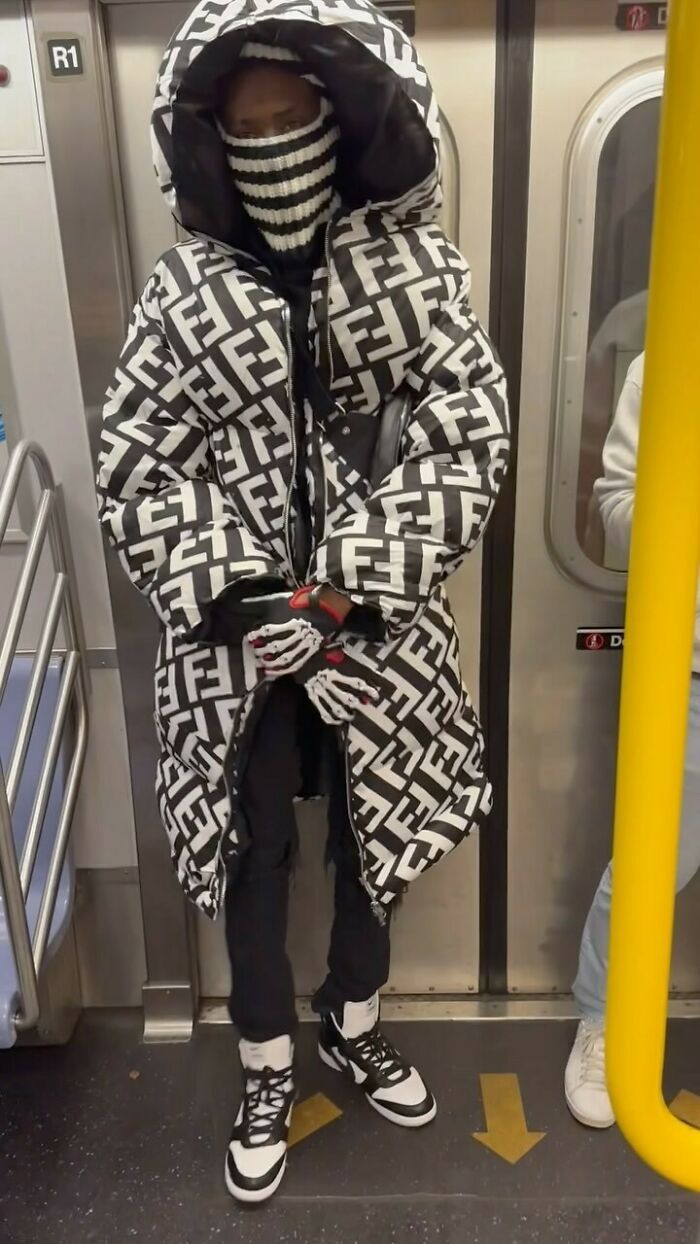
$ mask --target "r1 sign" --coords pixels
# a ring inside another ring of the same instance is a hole
[[[80,40],[76,37],[48,39],[47,44],[50,74],[54,77],[80,76],[84,73],[83,62]]]

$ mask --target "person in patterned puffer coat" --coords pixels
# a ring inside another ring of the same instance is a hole
[[[408,883],[459,845],[491,809],[480,727],[461,677],[457,634],[443,585],[484,533],[508,463],[508,413],[503,368],[469,305],[469,267],[441,230],[438,107],[411,40],[366,0],[201,0],[171,40],[159,76],[151,126],[156,169],[167,203],[189,237],[161,257],[136,306],[104,411],[98,482],[101,521],[129,576],[151,603],[163,625],[156,670],[155,714],[161,749],[156,788],[174,863],[186,893],[210,917],[224,902],[233,980],[230,1010],[240,1033],[245,1092],[226,1157],[226,1186],[240,1200],[264,1200],[282,1182],[293,1099],[294,984],[285,948],[289,877],[296,848],[293,800],[300,795],[330,794],[329,854],[336,867],[336,908],[327,980],[316,996],[323,1061],[348,1072],[378,1112],[401,1126],[420,1126],[435,1117],[435,1102],[419,1075],[386,1040],[379,1026],[378,993],[389,972],[389,914]]]

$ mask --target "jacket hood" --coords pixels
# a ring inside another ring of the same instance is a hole
[[[439,111],[429,80],[409,37],[367,0],[201,0],[169,41],[158,77],[151,129],[156,174],[168,206],[185,229],[235,246],[242,239],[246,219],[227,165],[214,116],[222,82],[233,74],[243,44],[250,39],[280,44],[296,52],[321,81],[334,106],[341,131],[336,187],[346,207],[380,206],[400,219],[434,219],[441,204],[439,157]]]

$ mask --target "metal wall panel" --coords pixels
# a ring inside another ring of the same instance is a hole
[[[547,482],[561,278],[562,213],[567,145],[582,110],[605,83],[632,64],[663,53],[663,35],[625,35],[614,28],[615,6],[607,0],[538,0],[535,56],[528,271],[523,369],[512,633],[508,979],[511,992],[569,992],[574,974],[582,926],[599,877],[609,857],[613,801],[620,660],[614,653],[589,654],[575,651],[576,626],[620,625],[624,603],[568,581],[556,568],[545,541]],[[673,981],[684,989],[700,988],[698,880],[682,900]]]
[[[0,46],[2,50],[3,64],[9,71],[9,78],[3,83],[0,113],[0,160],[41,158],[43,154],[43,141],[24,0],[4,0],[0,15]]]
[[[165,203],[154,174],[150,143],[150,117],[156,77],[164,49],[169,37],[192,9],[190,1],[163,2],[125,5],[107,5],[106,10],[106,30],[120,169],[134,296],[142,289],[160,255],[177,240],[174,220]]]
[[[116,156],[112,108],[105,62],[101,5],[95,0],[32,0],[32,11],[49,152],[82,397],[78,393],[75,410],[87,422],[88,438],[95,449],[104,394],[123,340],[133,294],[124,233],[123,205]],[[148,978],[144,991],[147,1038],[183,1039],[190,1035],[196,1000],[189,931],[189,914],[169,861],[169,848],[161,826],[153,787],[157,750],[153,721],[153,666],[158,630],[153,612],[128,582],[115,557],[109,555],[109,582],[128,735],[131,789],[136,833]],[[80,76],[55,80],[49,72],[46,41],[58,32],[80,40],[84,70]],[[99,543],[91,469],[90,501],[82,513],[82,527]],[[57,423],[56,431],[70,448],[63,426]],[[97,640],[95,648],[109,646]]]
[[[0,400],[5,400],[4,371],[8,367],[9,415],[8,433],[13,446],[22,436],[34,438],[42,445],[64,490],[68,523],[75,562],[87,646],[114,647],[114,639],[101,538],[96,513],[93,469],[88,445],[55,210],[50,170],[44,162],[0,163],[0,333],[4,341],[0,349]]]
[[[97,520],[94,483],[58,225],[50,156],[40,144],[41,159],[34,150],[26,157],[0,160],[0,411],[6,418],[9,450],[23,437],[34,439],[45,449],[57,479],[62,483],[87,646],[113,654],[114,634],[101,537]],[[74,818],[73,845],[80,864],[83,851],[111,867],[135,862],[134,826],[121,694],[117,675],[112,672],[92,678],[92,720],[88,756]],[[50,584],[54,577],[48,548],[43,555],[21,635],[19,648],[33,652],[46,612]],[[25,548],[10,543],[0,558],[0,628],[4,622]],[[40,101],[34,96],[35,65],[15,62],[16,43],[0,43],[14,82],[32,85],[31,106],[39,125]],[[15,3],[0,15],[3,36],[20,10]],[[4,87],[1,104],[10,108],[28,103],[23,94],[17,99]],[[18,517],[27,530],[34,509],[30,503]],[[22,16],[22,38],[28,48],[31,41]],[[0,454],[0,475],[4,464]]]
[[[141,1004],[143,985],[147,975],[141,917],[138,869],[113,867],[79,868],[76,874],[75,932],[76,936],[82,1005],[86,1007],[136,1007]]]
[[[130,761],[124,717],[124,710],[119,672],[115,669],[93,668],[91,672],[91,714],[89,738],[80,793],[73,820],[72,837],[74,861],[78,869],[120,869],[136,866],[137,860],[130,775]]]

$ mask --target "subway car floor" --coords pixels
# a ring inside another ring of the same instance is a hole
[[[21,1048],[0,1054],[0,1239],[3,1244],[121,1244],[130,1240],[190,1244],[231,1239],[240,1244],[438,1242],[468,1244],[696,1244],[700,1239],[700,1200],[654,1177],[630,1151],[616,1129],[596,1134],[571,1120],[562,1097],[562,1072],[576,1026],[560,1021],[416,1022],[387,1025],[387,1031],[427,1074],[440,1104],[437,1122],[421,1132],[400,1131],[378,1117],[357,1093],[316,1059],[313,1026],[303,1024],[299,1041],[300,1123],[305,1131],[334,1116],[292,1147],[287,1178],[276,1201],[253,1211],[239,1208],[225,1192],[221,1169],[239,1083],[232,1032],[226,1027],[200,1026],[189,1045],[143,1045],[140,1040],[140,1017],[136,1012],[85,1012],[72,1042],[64,1048]],[[667,1095],[700,1093],[699,1020],[678,1020],[670,1024]],[[471,1136],[485,1131],[487,1106],[489,1141],[499,1148],[535,1146],[513,1165]],[[685,1096],[686,1109],[700,1111],[700,1100]],[[517,1126],[520,1098],[526,1122]],[[505,1116],[515,1109],[515,1130]]]

